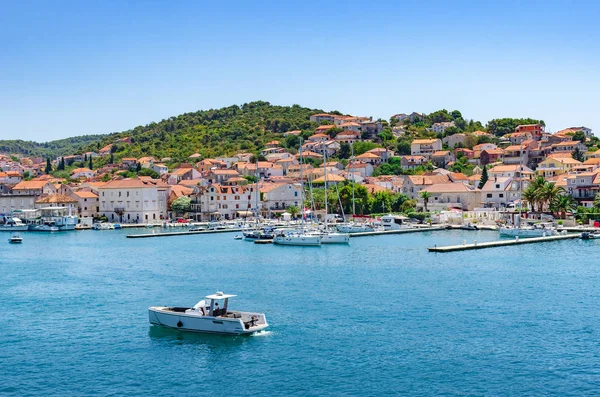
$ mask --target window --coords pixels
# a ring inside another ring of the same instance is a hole
[[[131,192],[127,191],[127,197],[129,197],[130,193]]]
[[[492,193],[489,193],[485,196],[488,198],[492,198],[493,197]]]
[[[495,185],[496,189],[499,189],[501,187],[499,186],[501,185],[497,184]]]
[[[298,196],[298,192],[296,190],[294,193],[294,197],[297,197]]]
[[[119,191],[118,196],[121,197],[122,193],[123,192]]]
[[[502,194],[501,192],[499,195],[500,198],[503,198],[504,196],[503,192]]]

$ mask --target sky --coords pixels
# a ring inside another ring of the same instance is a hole
[[[551,132],[573,126],[587,126],[600,134],[600,123],[597,118],[600,87],[600,36],[599,32],[600,2],[586,1],[401,1],[287,2],[127,1],[26,1],[0,2],[0,138],[45,141],[79,135],[118,132],[187,112],[261,100],[280,105],[296,105],[387,119],[395,113],[430,112],[440,109],[460,110],[465,118],[486,121],[496,117],[527,117],[543,119]]]

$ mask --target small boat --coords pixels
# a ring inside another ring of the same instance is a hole
[[[115,223],[114,225],[113,223],[113,228],[116,229],[122,229],[122,227],[120,223]]]
[[[382,216],[381,219],[385,231],[395,230],[408,229],[413,227],[407,222],[409,218],[402,216],[398,215],[388,214],[389,215]]]
[[[464,230],[478,230],[478,228],[477,226],[470,223],[466,225],[461,225],[459,228],[459,229]]]
[[[234,238],[236,240],[242,240],[244,237],[241,235],[235,235]]]
[[[14,235],[9,238],[9,243],[14,244],[18,244],[22,243],[23,240],[21,236],[17,235]]]
[[[227,334],[234,335],[251,334],[263,330],[268,327],[265,314],[252,312],[230,311],[228,307],[230,299],[236,296],[217,292],[215,294],[209,295],[192,307],[153,306],[148,308],[149,320],[150,324],[186,331],[204,333]],[[219,301],[223,301],[223,307],[219,308]]]
[[[148,223],[144,226],[147,228],[152,228],[155,226],[151,223]]]
[[[500,227],[499,232],[500,236],[529,238],[532,237],[540,237],[553,236],[558,234],[557,230],[548,223],[537,223],[530,226],[510,227]]]
[[[94,222],[92,226],[92,229],[97,230],[110,230],[115,229],[115,227],[112,223],[104,222]]]
[[[596,239],[600,239],[600,234],[597,234],[593,232],[582,232],[581,235],[581,239],[585,240]]]
[[[199,232],[204,231],[207,229],[199,226],[194,226],[196,227],[192,227],[188,229],[188,232]]]

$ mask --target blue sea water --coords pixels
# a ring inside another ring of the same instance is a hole
[[[125,239],[126,231],[85,231],[52,234],[25,233],[23,246],[0,243],[0,395],[14,396],[123,395],[354,395],[367,396],[400,395],[596,395],[600,393],[600,262],[598,256],[600,241],[573,240],[443,254],[427,253],[428,246],[498,239],[495,232],[450,231],[354,238],[349,246],[283,247],[234,241],[232,234],[199,235],[150,239]],[[240,295],[230,303],[233,309],[264,311],[271,326],[269,331],[255,336],[235,337],[192,334],[150,326],[147,316],[148,305],[191,305],[216,289]]]

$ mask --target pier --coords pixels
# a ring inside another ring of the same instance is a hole
[[[143,238],[162,237],[181,236],[186,235],[209,234],[222,233],[239,232],[243,229],[235,228],[237,229],[231,229],[209,230],[194,231],[172,232],[160,232],[156,233],[134,234],[126,235],[127,238]]]
[[[511,240],[503,240],[488,242],[476,242],[471,244],[467,244],[448,246],[434,247],[428,248],[428,252],[439,252],[441,253],[459,251],[481,249],[498,247],[516,245],[539,243],[571,239],[580,238],[580,233],[572,234],[531,238],[523,238]]]
[[[398,234],[414,233],[430,231],[437,231],[446,230],[445,226],[440,227],[422,227],[402,229],[398,230],[378,231],[366,232],[350,233],[350,237],[355,238],[353,237],[375,236],[379,235]]]

